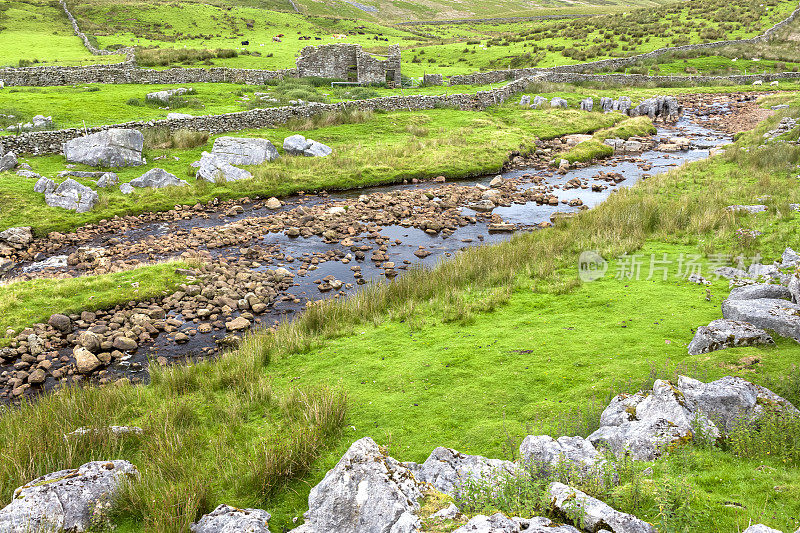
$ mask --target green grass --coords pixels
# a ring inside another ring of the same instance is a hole
[[[186,282],[186,276],[176,273],[176,269],[186,267],[182,262],[168,262],[117,273],[62,279],[51,278],[12,282],[0,286],[0,332],[4,337],[9,329],[18,332],[22,329],[35,323],[45,323],[53,313],[69,314],[110,308],[118,304],[142,300],[171,293],[181,284]]]
[[[236,135],[268,138],[282,152],[282,139],[300,130],[306,136],[329,145],[334,149],[334,154],[325,158],[283,157],[276,161],[251,168],[255,179],[221,185],[195,181],[190,163],[197,160],[203,150],[210,150],[213,139],[203,146],[187,150],[149,150],[145,155],[150,163],[145,167],[118,169],[121,182],[127,182],[153,167],[163,168],[190,182],[190,187],[138,191],[126,196],[115,190],[99,190],[100,202],[91,212],[80,214],[46,206],[43,196],[32,192],[32,181],[9,173],[4,175],[0,198],[9,207],[0,214],[0,228],[31,224],[37,234],[67,229],[119,215],[172,209],[176,205],[247,196],[282,196],[301,190],[340,189],[400,182],[404,179],[431,178],[441,175],[456,178],[496,171],[502,167],[510,151],[532,149],[536,138],[551,138],[570,133],[584,133],[611,126],[624,118],[620,114],[589,115],[576,110],[558,111],[521,110],[510,105],[479,112],[439,109],[421,112],[376,113],[357,123],[314,128],[314,122],[290,124],[279,128],[250,132],[237,132]],[[25,158],[42,175],[52,176],[64,168],[64,157],[54,155]],[[159,155],[167,155],[167,159],[155,160]],[[91,180],[77,179],[91,186]]]
[[[73,34],[73,30],[59,4],[38,0],[16,1],[10,0],[0,5],[0,66],[22,66],[19,61],[27,61],[37,65],[84,65],[121,62],[121,56],[93,56],[84,46],[80,39]]]
[[[572,163],[585,162],[610,157],[614,152],[613,148],[604,144],[603,140],[615,138],[628,139],[635,136],[649,136],[656,133],[657,129],[647,117],[637,117],[620,123],[620,125],[598,131],[594,134],[592,139],[581,142],[568,151],[556,155],[553,159],[553,163],[557,165],[562,158]]]

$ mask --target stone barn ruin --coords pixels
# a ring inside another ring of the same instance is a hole
[[[399,45],[390,45],[386,59],[379,59],[365,52],[359,44],[339,43],[319,46],[308,46],[303,49],[296,62],[298,77],[317,77],[341,79],[349,82],[366,83],[386,83],[390,86],[399,85],[401,81],[401,54]]]

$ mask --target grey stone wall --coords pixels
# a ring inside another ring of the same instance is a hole
[[[400,50],[399,45],[391,45],[386,61],[376,58],[364,51],[360,45],[347,43],[339,43],[330,45],[314,46],[306,46],[301,52],[296,62],[298,77],[314,77],[333,78],[362,83],[382,83],[387,81],[400,82],[401,71]]]
[[[71,13],[68,8],[65,0],[60,0],[60,3],[66,16],[72,25],[75,35],[79,37],[88,51],[94,55],[120,55],[124,56],[124,62],[131,64],[135,62],[135,52],[133,48],[125,48],[112,51],[99,49],[94,46],[86,35],[81,31],[75,18]]]

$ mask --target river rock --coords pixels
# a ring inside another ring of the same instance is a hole
[[[792,296],[789,288],[780,285],[772,284],[752,284],[739,287],[734,287],[731,291],[728,297],[729,300],[742,300],[771,299],[791,299]]]
[[[550,107],[553,108],[558,108],[567,109],[568,107],[568,102],[564,99],[560,97],[554,97],[550,102]]]
[[[664,452],[668,446],[691,438],[694,415],[686,406],[681,393],[668,381],[656,380],[650,393],[640,391],[632,395],[623,394],[614,397],[601,416],[600,427],[587,438],[595,447],[605,443],[618,458],[628,454],[635,460],[653,460]],[[699,420],[698,423],[706,435],[716,438],[719,434],[717,428],[708,420]]]
[[[126,352],[132,352],[138,350],[138,345],[136,341],[130,338],[122,336],[119,336],[113,339],[113,347],[121,351]]]
[[[138,472],[135,466],[124,460],[113,461],[96,461],[85,464],[75,470],[63,470],[42,476],[15,490],[11,503],[0,511],[0,531],[7,533],[43,533],[52,531],[77,532],[87,531],[91,525],[92,514],[98,504],[111,501],[124,479],[138,478]]]
[[[48,324],[58,331],[62,333],[68,333],[72,331],[72,324],[71,320],[68,316],[61,314],[56,313],[56,314],[51,315],[48,321]]]
[[[18,163],[17,157],[14,152],[8,152],[0,157],[0,172],[8,171],[13,169],[17,167]]]
[[[69,140],[64,144],[63,151],[68,162],[84,164],[97,167],[123,167],[144,165],[145,161],[142,157],[143,141],[143,136],[141,132],[131,129],[112,128],[108,130]]]
[[[652,525],[629,514],[618,511],[601,501],[589,496],[578,490],[558,482],[553,482],[548,488],[548,493],[550,497],[552,507],[565,516],[571,517],[577,515],[582,517],[580,521],[584,530],[593,533],[609,530],[615,533],[658,533]]]
[[[202,152],[201,158],[199,162],[199,167],[196,174],[196,178],[214,183],[221,182],[229,182],[252,178],[252,174],[247,171],[234,166],[218,156],[219,155],[206,152]]]
[[[605,462],[602,455],[595,448],[589,440],[577,436],[573,437],[563,436],[555,439],[547,435],[529,435],[523,441],[520,447],[520,462],[549,473],[561,464],[565,464],[574,468],[582,475],[602,474],[602,467]]]
[[[268,209],[273,210],[279,209],[282,205],[283,205],[281,201],[275,197],[270,197],[265,204]]]
[[[763,345],[769,345],[774,344],[772,337],[763,330],[745,322],[725,319],[713,320],[708,326],[698,327],[694,337],[688,347],[688,355],[696,355],[733,347]]]
[[[83,374],[89,374],[101,365],[101,361],[91,352],[87,349],[81,346],[79,346],[74,348],[73,353],[76,363],[75,363],[78,373]]]
[[[130,181],[129,186],[143,188],[153,188],[158,189],[173,186],[184,186],[189,184],[184,180],[180,180],[174,175],[160,168],[153,168],[141,176]]]
[[[255,165],[275,160],[280,157],[278,151],[269,140],[260,138],[241,138],[224,136],[217,138],[214,142],[211,154],[215,155],[220,159],[227,162],[232,165]]]
[[[733,300],[728,299],[722,302],[722,313],[724,318],[749,323],[758,328],[772,330],[782,336],[792,338],[800,342],[800,305],[785,300],[777,299]]]
[[[431,484],[442,493],[454,494],[465,480],[472,478],[490,477],[499,473],[512,473],[517,467],[513,462],[496,459],[489,459],[481,456],[467,455],[445,447],[437,447],[426,460],[423,464],[405,463],[413,472],[418,481]]]
[[[240,509],[223,504],[210,513],[203,516],[198,522],[191,525],[190,529],[192,533],[269,533],[268,522],[271,517],[270,513],[259,509]]]
[[[79,213],[88,212],[96,205],[99,200],[99,194],[89,187],[81,184],[71,178],[69,178],[63,182],[53,191],[45,194],[45,203],[51,207],[57,207],[69,210],[73,210]]]
[[[12,227],[0,232],[0,241],[5,242],[10,244],[23,245],[29,244],[33,239],[32,227],[28,226],[23,226],[21,227]]]
[[[309,510],[303,515],[307,523],[296,531],[307,533],[325,533],[337,531],[352,533],[411,533],[419,529],[419,520],[416,515],[423,494],[410,469],[385,454],[371,438],[365,437],[353,443],[337,464],[309,494]]]

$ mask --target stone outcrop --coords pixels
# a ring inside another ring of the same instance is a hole
[[[7,533],[48,533],[52,531],[78,532],[87,531],[90,525],[93,512],[98,504],[110,502],[123,481],[138,476],[137,468],[127,461],[116,460],[107,462],[101,461],[90,462],[74,470],[63,470],[42,476],[15,490],[11,503],[0,511],[0,531]]]
[[[280,157],[278,151],[269,140],[260,138],[241,138],[224,136],[217,138],[214,142],[211,153],[220,159],[232,165],[256,165],[275,160]]]
[[[722,313],[724,318],[749,323],[758,328],[772,330],[782,336],[791,338],[800,341],[800,305],[785,300],[764,298],[752,300],[725,300],[722,305]]]
[[[192,524],[190,529],[192,533],[269,533],[268,523],[271,517],[270,513],[259,509],[240,509],[222,504],[210,513],[205,515],[196,523]]]
[[[165,104],[169,104],[171,98],[178,97],[191,92],[191,89],[183,88],[176,88],[174,89],[170,89],[149,93],[146,96],[146,100],[160,103]]]
[[[138,130],[117,128],[103,131],[85,136],[72,139],[66,142],[63,147],[63,152],[67,161],[97,167],[121,167],[138,166],[145,163],[142,157],[143,143],[143,135]]]
[[[551,499],[551,506],[557,511],[567,517],[578,516],[584,530],[590,533],[597,533],[601,531],[610,531],[614,533],[658,533],[652,525],[629,514],[618,511],[601,501],[587,495],[581,491],[554,481],[548,488],[548,492]]]
[[[0,156],[0,172],[12,170],[17,167],[18,163],[17,157],[14,152],[10,151]]]
[[[791,294],[788,288],[782,285],[770,284],[752,284],[739,287],[734,287],[731,291],[728,297],[729,300],[752,300],[765,298],[768,299],[791,299]]]
[[[695,355],[733,347],[761,345],[770,345],[775,343],[772,337],[763,330],[745,322],[725,319],[713,320],[708,326],[698,327],[694,337],[688,347],[688,354]]]
[[[563,436],[555,439],[547,435],[529,435],[523,441],[520,447],[520,461],[546,474],[554,471],[560,464],[572,468],[580,474],[589,476],[601,474],[605,462],[602,455],[592,444],[589,440],[577,436],[573,437]]]
[[[309,494],[309,509],[304,515],[306,523],[295,531],[299,533],[325,533],[335,531],[346,531],[350,533],[410,533],[417,530],[419,521],[416,515],[422,492],[410,469],[385,454],[371,438],[366,437],[354,442],[338,463]]]
[[[466,480],[471,479],[489,478],[504,472],[511,473],[518,467],[512,462],[496,459],[490,459],[480,456],[462,454],[452,449],[438,446],[421,465],[414,463],[405,463],[414,474],[418,481],[430,484],[439,491],[448,494],[455,494]]]
[[[48,206],[61,208],[75,211],[78,213],[88,212],[94,207],[99,200],[99,195],[89,187],[81,184],[71,178],[69,178],[57,186],[52,192],[45,192],[45,201]],[[48,187],[45,182],[44,187]]]

